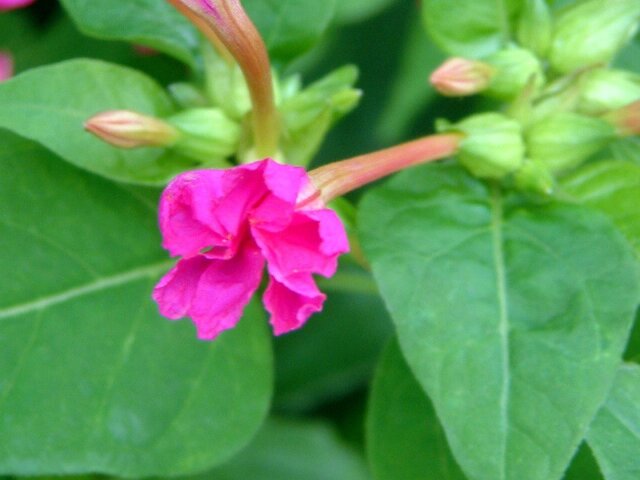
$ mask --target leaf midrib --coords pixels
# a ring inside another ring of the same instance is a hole
[[[79,286],[60,292],[35,299],[31,301],[17,304],[6,307],[0,309],[0,320],[6,319],[37,311],[43,310],[56,305],[97,292],[110,289],[142,279],[154,277],[171,267],[173,260],[169,261],[165,260],[163,261],[154,263],[109,276],[101,277]]]
[[[500,447],[501,451],[500,479],[506,479],[507,436],[508,432],[508,408],[510,384],[510,378],[509,371],[510,367],[509,344],[508,303],[506,289],[506,273],[503,246],[503,211],[502,194],[498,185],[494,185],[491,192],[491,204],[492,218],[491,225],[494,265],[496,273],[496,288],[499,307],[499,319],[498,330],[500,341],[502,360],[502,389],[500,399],[500,426],[503,432],[503,441]]]

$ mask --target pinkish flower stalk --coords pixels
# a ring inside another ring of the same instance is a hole
[[[456,133],[429,136],[386,149],[326,165],[309,172],[309,176],[316,190],[315,195],[309,195],[306,202],[319,198],[322,202],[327,203],[333,199],[388,175],[406,168],[448,157],[455,154],[464,135]]]
[[[494,74],[494,69],[489,65],[483,62],[455,57],[446,61],[431,74],[430,78],[430,82],[437,91],[443,95],[448,96],[467,96],[479,93],[487,89]]]
[[[0,11],[10,10],[14,9],[21,8],[31,5],[36,0],[0,0]]]
[[[14,72],[14,66],[12,56],[7,52],[0,52],[0,81],[6,80],[12,77]]]
[[[171,4],[195,26],[210,42],[223,59],[229,63],[233,63],[234,59],[215,32],[209,27],[208,23],[197,14],[181,0],[166,0]]]
[[[280,129],[272,83],[270,64],[266,47],[258,31],[245,12],[239,0],[168,0],[190,19],[194,21],[194,15],[200,19],[194,22],[199,28],[207,28],[213,35],[207,37],[218,39],[231,54],[241,68],[251,96],[253,130],[256,153],[258,157],[272,156],[277,152]]]
[[[111,145],[123,148],[136,148],[146,146],[159,146],[166,147],[174,144],[180,134],[174,127],[159,119],[140,114],[136,112],[123,110],[101,112],[85,122],[85,129]]]
[[[237,324],[247,303],[260,284],[265,263],[269,274],[269,283],[263,297],[275,335],[279,335],[298,328],[314,313],[321,310],[326,296],[317,288],[312,275],[333,276],[337,267],[337,257],[349,249],[346,233],[336,214],[318,202],[300,207],[298,200],[302,191],[306,195],[311,186],[307,175],[301,167],[283,165],[267,159],[226,170],[196,170],[179,175],[168,186],[161,197],[159,218],[164,247],[174,256],[182,257],[154,288],[153,297],[158,304],[161,314],[171,319],[190,317],[195,324],[199,338],[210,340]]]

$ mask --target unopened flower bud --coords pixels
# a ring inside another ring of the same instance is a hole
[[[173,146],[176,151],[196,160],[209,164],[221,163],[228,157],[236,153],[239,143],[241,132],[240,126],[224,114],[220,109],[210,108],[198,108],[181,112],[167,119],[170,124],[180,132],[180,136]]]
[[[606,145],[615,138],[616,134],[614,127],[605,120],[573,113],[564,112],[551,115],[533,124],[525,135],[528,157],[542,164],[554,174],[577,166]]]
[[[6,80],[12,77],[14,68],[13,64],[13,60],[10,54],[6,52],[0,52],[0,81]]]
[[[158,146],[167,147],[173,145],[179,136],[177,130],[163,120],[131,111],[121,110],[102,112],[90,118],[85,124],[85,129],[111,145],[123,148],[134,148],[148,146]]]
[[[581,112],[595,115],[599,114],[622,107],[640,99],[640,75],[625,71],[619,70],[599,69],[585,73],[580,82],[580,95],[578,107]]]
[[[584,67],[601,63],[608,63],[615,55],[632,37],[637,29],[640,18],[640,0],[589,0],[582,2],[577,2],[562,12],[556,23],[550,53],[550,62],[558,72],[566,73]]]
[[[517,37],[520,45],[530,50],[540,57],[545,57],[551,43],[552,29],[552,18],[550,8],[546,0],[524,0],[522,11],[520,15],[517,27]]]
[[[546,195],[549,195],[553,193],[555,182],[553,176],[546,166],[540,162],[532,160],[526,159],[521,167],[514,175],[514,179],[516,186],[522,190],[530,191]]]
[[[603,116],[603,119],[610,123],[615,128],[618,135],[623,136],[640,135],[640,99],[623,107],[610,112]]]
[[[437,130],[448,132],[459,132],[465,135],[459,146],[458,153],[459,160],[473,175],[483,178],[502,178],[520,168],[524,160],[524,146],[520,124],[516,121],[499,113],[485,113],[472,116],[456,124],[451,125],[440,122]]]
[[[528,50],[517,48],[509,48],[497,52],[485,59],[485,60],[493,69],[495,73],[486,91],[486,94],[503,100],[510,100],[518,96],[527,85],[531,85],[536,91],[544,82],[544,76],[542,66],[540,62],[536,56]]]
[[[494,70],[486,63],[479,61],[455,57],[446,61],[431,74],[430,78],[430,82],[439,93],[446,96],[467,96],[476,94],[485,90],[488,86],[494,74]]]

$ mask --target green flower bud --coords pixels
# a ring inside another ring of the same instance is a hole
[[[558,173],[577,166],[606,145],[616,137],[615,127],[603,119],[589,117],[574,113],[565,112],[551,115],[533,124],[525,134],[528,156],[534,161],[540,162],[553,173]]]
[[[545,57],[551,43],[552,31],[552,19],[551,12],[546,0],[524,0],[524,3],[517,27],[517,38],[519,43],[524,47],[530,50],[540,57]]]
[[[496,113],[485,113],[472,116],[458,123],[452,125],[441,121],[436,125],[439,132],[459,132],[465,134],[465,138],[460,142],[458,152],[458,159],[473,175],[483,178],[502,178],[520,168],[524,160],[524,146],[520,124],[504,115]]]
[[[632,37],[637,29],[640,18],[640,0],[589,0],[582,2],[578,2],[562,12],[556,23],[550,53],[550,62],[558,72],[566,73],[584,67],[601,63],[608,63],[616,54]]]
[[[303,90],[283,100],[280,107],[283,123],[282,149],[287,162],[298,165],[306,165],[317,151],[331,126],[338,120],[355,108],[361,97],[361,91],[351,87],[357,79],[358,73],[356,68],[352,66],[346,66],[332,72]]]
[[[584,74],[580,81],[580,96],[578,106],[579,111],[583,113],[595,115],[619,108],[640,99],[640,75],[620,70],[612,70],[598,69]]]
[[[225,159],[235,154],[238,148],[241,134],[241,129],[239,125],[230,119],[219,109],[211,108],[207,109],[202,108],[182,111],[166,120],[182,134],[173,146],[176,151],[184,155],[209,165],[215,165],[226,164]]]
[[[509,100],[519,95],[525,87],[532,81],[535,89],[542,87],[544,80],[542,65],[536,56],[528,50],[517,48],[512,48],[499,51],[485,59],[484,61],[493,67],[494,73],[485,94],[505,100]]]
[[[551,173],[546,166],[540,162],[526,159],[522,166],[514,175],[515,184],[519,189],[548,195],[552,194],[555,186],[555,181]]]

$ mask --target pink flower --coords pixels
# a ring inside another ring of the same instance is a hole
[[[12,77],[13,73],[13,59],[9,53],[0,51],[0,81],[6,80]]]
[[[0,0],[0,11],[7,10],[15,9],[25,7],[31,5],[36,0]]]
[[[262,301],[271,315],[271,323],[276,335],[296,329],[303,325],[310,315],[321,310],[326,297],[316,286],[312,274],[333,275],[337,267],[337,257],[349,249],[345,230],[336,214],[317,201],[301,203],[314,188],[303,168],[279,164],[269,158],[261,161],[225,170],[197,170],[182,174],[172,181],[161,196],[159,217],[164,247],[174,256],[182,256],[174,268],[165,275],[154,289],[153,296],[164,316],[175,320],[188,315],[195,324],[200,339],[213,339],[223,331],[234,327],[240,319],[243,309],[259,286],[266,260],[269,276],[269,282]]]

